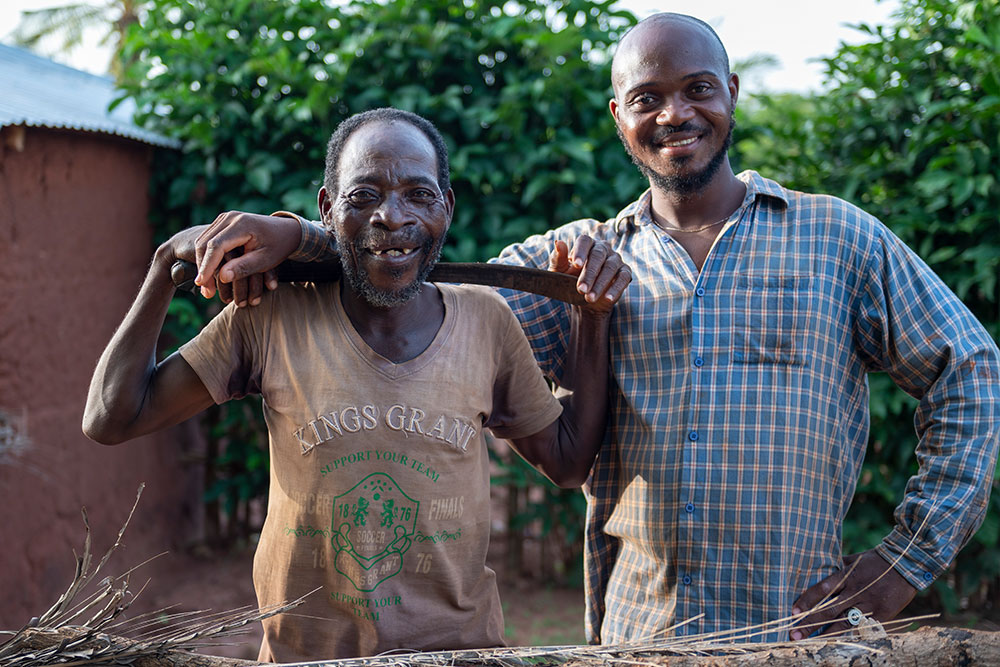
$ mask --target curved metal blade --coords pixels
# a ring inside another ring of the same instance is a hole
[[[532,293],[576,305],[586,305],[585,297],[576,290],[576,277],[540,269],[491,263],[455,263],[439,262],[432,270],[429,277],[430,282],[465,283],[494,286]],[[339,260],[331,259],[326,261],[305,263],[285,261],[276,268],[278,280],[284,282],[330,282],[340,279],[342,270]],[[171,276],[176,287],[193,292],[198,292],[194,282],[198,270],[193,263],[179,260],[172,267]]]

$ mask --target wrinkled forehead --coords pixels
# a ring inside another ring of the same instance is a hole
[[[432,143],[418,128],[404,121],[391,120],[369,122],[356,129],[345,142],[339,161],[340,181],[344,185],[370,175],[393,175],[411,180],[424,179],[437,183],[437,159]]]
[[[615,54],[612,65],[612,82],[616,95],[640,82],[656,79],[681,78],[699,72],[711,72],[721,81],[725,81],[728,71],[727,56],[715,36],[696,23],[674,18],[666,18],[658,20],[648,20],[638,25],[623,38]]]

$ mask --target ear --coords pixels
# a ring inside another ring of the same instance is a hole
[[[739,76],[735,73],[730,73],[728,85],[731,98],[731,108],[735,109],[737,103],[739,91]]]
[[[444,195],[445,203],[447,212],[447,216],[449,224],[451,223],[454,210],[455,202],[455,195],[452,188],[449,188],[447,192]]]
[[[614,97],[609,100],[609,108],[610,112],[613,117],[617,126],[618,123],[618,113],[617,115],[618,105],[617,101]]]
[[[318,204],[321,220],[328,229],[332,228],[332,201],[325,186],[320,188],[318,195]]]

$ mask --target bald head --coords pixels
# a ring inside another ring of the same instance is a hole
[[[647,64],[651,58],[655,58],[658,50],[663,48],[676,49],[696,48],[709,55],[720,79],[725,80],[730,72],[728,55],[722,42],[713,28],[707,23],[697,18],[683,14],[665,12],[650,16],[629,29],[619,42],[612,64],[612,84],[617,97],[623,81],[627,79],[630,71],[638,64]]]

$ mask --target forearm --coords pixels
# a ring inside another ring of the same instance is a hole
[[[300,237],[296,249],[289,255],[289,259],[302,262],[318,261],[328,259],[336,250],[336,244],[334,238],[320,222],[311,221],[292,213],[280,211],[274,215],[280,217],[293,217],[299,224]]]
[[[565,476],[561,486],[580,486],[586,479],[603,441],[606,425],[608,409],[609,343],[610,312],[596,313],[573,307],[571,314],[570,340],[562,386],[572,392],[561,399],[565,409],[559,419],[558,448]]]
[[[174,291],[169,272],[173,259],[173,255],[161,247],[156,253],[135,301],[99,359],[89,390],[84,414],[83,429],[88,437],[104,444],[116,444],[139,434],[136,430],[148,401],[153,379],[157,368],[155,356],[156,346],[165,316]]]
[[[1000,376],[995,355],[980,355],[971,363],[952,364],[921,402],[916,421],[920,438],[917,448],[919,469],[907,485],[903,500],[895,512],[896,526],[877,548],[883,557],[897,562],[897,567],[913,585],[922,588],[941,575],[971,538],[985,517],[997,458],[998,440],[1000,436],[1000,398],[994,381],[987,379]]]
[[[572,308],[569,345],[562,387],[572,392],[561,398],[564,410],[559,418],[544,431],[531,437],[513,441],[515,449],[531,464],[557,485],[567,488],[578,487],[585,481],[603,440],[607,415],[609,344],[608,338],[610,313],[585,313],[581,308]]]

